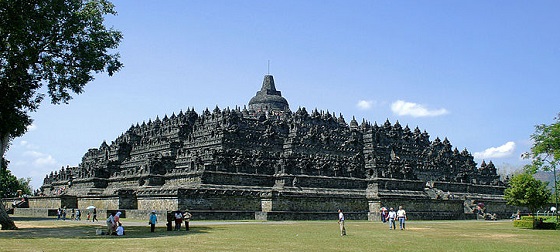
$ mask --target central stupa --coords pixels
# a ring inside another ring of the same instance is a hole
[[[275,87],[274,79],[272,75],[265,75],[262,86],[261,90],[257,92],[255,96],[250,100],[249,105],[249,110],[258,111],[279,111],[286,112],[290,111],[288,101],[281,95],[281,91],[277,91]]]

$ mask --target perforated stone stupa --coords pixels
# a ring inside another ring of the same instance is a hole
[[[63,168],[46,176],[41,190],[44,196],[71,199],[65,203],[78,207],[93,204],[100,208],[111,209],[147,210],[188,209],[197,213],[199,218],[316,219],[330,218],[337,208],[343,208],[351,218],[374,218],[381,206],[405,205],[412,218],[455,219],[464,217],[469,204],[481,201],[494,203],[494,212],[506,212],[503,196],[504,184],[497,174],[494,164],[483,162],[479,168],[468,150],[458,151],[447,138],[430,140],[428,133],[416,127],[412,129],[397,122],[371,123],[365,120],[359,123],[353,118],[348,124],[344,117],[315,109],[308,112],[304,107],[292,112],[287,101],[276,88],[272,75],[266,75],[261,88],[245,108],[203,110],[200,114],[191,109],[132,126],[110,143],[103,142],[100,147],[88,150],[79,166]]]

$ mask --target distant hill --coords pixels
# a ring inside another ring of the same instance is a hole
[[[535,178],[548,183],[549,188],[554,189],[554,173],[550,171],[551,172],[543,171],[538,171],[534,176]]]

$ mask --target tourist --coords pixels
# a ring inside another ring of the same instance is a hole
[[[87,221],[90,221],[91,215],[92,214],[88,211],[87,217]]]
[[[66,208],[65,206],[62,210],[62,218],[64,222],[66,219],[67,211],[66,213]]]
[[[115,227],[119,222],[120,224],[120,215],[123,214],[119,211],[115,214],[114,218],[115,222]]]
[[[80,221],[81,219],[81,212],[78,208],[75,213],[75,219],[76,221]]]
[[[57,220],[60,220],[62,213],[62,212],[61,208],[58,208],[57,211]]]
[[[119,211],[114,215],[113,219],[114,218],[113,230],[115,233],[119,223],[121,223],[120,220],[120,215],[123,214]]]
[[[177,212],[176,210],[174,217],[175,215],[175,231],[180,231],[181,227],[182,219],[183,221],[183,216],[180,210],[178,210]]]
[[[119,223],[117,228],[116,231],[116,235],[119,236],[123,236],[124,234],[124,226],[123,228],[122,223]]]
[[[400,207],[399,205],[399,209],[396,214],[399,221],[401,231],[405,229],[405,220],[407,219],[406,212],[401,205]]]
[[[186,231],[189,231],[189,224],[191,217],[192,219],[192,215],[187,209],[183,215],[183,217],[185,224]]]
[[[73,220],[74,220],[75,216],[75,210],[73,207],[71,210],[71,215],[70,219]]]
[[[113,228],[115,224],[115,220],[114,219],[112,211],[110,214],[109,212],[109,216],[106,221],[107,229],[107,235],[111,235],[113,232]]]
[[[150,215],[149,218],[149,222],[151,230],[151,232],[154,232],[155,230],[155,226],[157,222],[157,217],[156,212],[157,211],[153,210]]]
[[[97,215],[97,211],[95,207],[93,210],[93,215],[92,222],[95,222],[97,220],[98,222]]]
[[[387,214],[387,209],[386,207],[382,207],[381,210],[381,219],[384,224],[386,222]]]
[[[396,229],[396,222],[395,224],[396,213],[392,207],[389,210],[387,217],[387,221],[389,222],[389,229]]]
[[[344,223],[345,220],[343,212],[341,209],[338,209],[338,221],[340,229],[341,235],[341,236],[345,236],[346,235],[346,231]]]

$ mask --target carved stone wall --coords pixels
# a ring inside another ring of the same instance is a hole
[[[75,167],[64,167],[47,175],[38,194],[55,197],[78,197],[78,204],[103,204],[107,209],[174,210],[179,208],[226,213],[232,211],[244,216],[252,212],[271,212],[260,217],[280,218],[279,211],[299,219],[306,211],[318,213],[344,208],[358,216],[366,217],[373,203],[388,199],[419,200],[410,207],[430,213],[429,200],[479,197],[491,199],[502,196],[506,184],[497,174],[493,163],[483,161],[479,168],[468,150],[458,151],[447,138],[430,140],[428,132],[387,120],[382,125],[364,120],[359,124],[354,117],[348,124],[342,115],[315,109],[309,113],[305,108],[298,108],[294,113],[290,110],[287,102],[276,89],[272,76],[266,76],[261,89],[246,108],[205,109],[200,114],[191,109],[132,126],[111,142],[102,142],[99,148],[92,148],[85,153],[80,164]],[[453,201],[437,203],[451,212],[456,210]],[[90,197],[116,197],[102,203]],[[270,196],[262,197],[264,192],[271,192]],[[302,212],[301,216],[294,215],[294,211]],[[452,217],[458,217],[462,213],[454,213]]]

